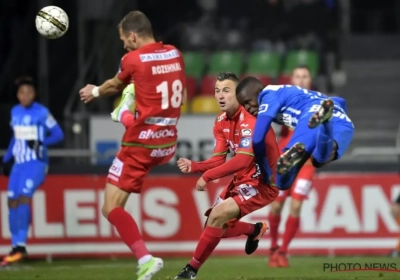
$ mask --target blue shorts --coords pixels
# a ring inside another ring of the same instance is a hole
[[[334,110],[333,118],[331,119],[333,131],[333,137],[338,146],[336,159],[341,158],[348,148],[353,138],[354,132],[354,128],[353,124],[349,118],[344,114],[338,110]],[[285,149],[292,147],[295,143],[300,142],[304,144],[306,152],[310,155],[312,155],[315,149],[318,135],[320,127],[311,130],[308,126],[309,118],[315,113],[309,112],[300,118],[294,131],[293,135]]]
[[[47,172],[47,164],[43,162],[39,161],[33,161],[25,163],[14,164],[9,177],[8,188],[8,199],[17,199],[21,196],[32,197],[37,188],[43,183]]]

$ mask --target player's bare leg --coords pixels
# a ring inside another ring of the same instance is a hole
[[[240,209],[236,202],[233,198],[228,198],[217,205],[213,208],[208,218],[206,226],[200,238],[192,259],[174,279],[196,279],[198,270],[211,254],[223,237],[225,228],[227,231],[226,224],[227,222],[240,216]]]
[[[306,155],[305,149],[305,145],[303,143],[297,142],[299,143],[296,143],[290,148],[282,154],[278,160],[276,169],[278,174],[283,175],[287,174],[291,169],[303,161],[303,160]]]
[[[136,223],[130,214],[123,209],[130,194],[113,185],[114,184],[107,183],[105,191],[105,197],[104,204],[102,208],[102,214],[108,219],[111,224],[115,226],[121,238],[124,242],[131,250],[135,255],[138,260],[138,280],[150,280],[154,275],[156,273],[163,268],[163,262],[161,259],[153,257],[148,251],[141,236]]]
[[[134,84],[129,84],[123,91],[120,103],[119,104],[114,110],[111,114],[111,117],[114,122],[122,122],[122,120],[124,112],[128,112],[131,113],[132,107],[135,101],[135,91]]]

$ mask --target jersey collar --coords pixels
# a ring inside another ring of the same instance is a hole
[[[225,114],[225,118],[229,120],[237,120],[241,114],[242,112],[243,107],[239,105],[238,109],[237,110],[233,116],[232,117],[228,117],[228,116],[229,115]]]

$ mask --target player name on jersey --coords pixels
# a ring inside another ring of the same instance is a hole
[[[173,63],[171,64],[155,66],[152,66],[152,74],[155,75],[168,73],[173,72],[181,71],[182,69],[180,63]]]

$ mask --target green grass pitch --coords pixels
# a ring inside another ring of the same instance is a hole
[[[363,265],[367,263],[395,263],[396,269],[400,269],[400,259],[381,257],[337,257],[333,258],[323,257],[294,257],[290,258],[291,267],[286,269],[278,268],[270,269],[266,264],[266,257],[211,257],[199,272],[197,279],[211,280],[215,279],[226,280],[294,279],[298,280],[319,279],[347,279],[358,280],[366,279],[385,280],[400,279],[400,273],[391,272],[369,271],[335,272],[322,271],[324,263],[359,263]],[[127,259],[113,260],[74,260],[56,260],[52,262],[36,261],[11,266],[0,270],[0,280],[10,280],[91,280],[136,280],[136,261]],[[173,279],[189,260],[188,259],[165,259],[165,268],[155,276],[152,280],[162,280]]]

